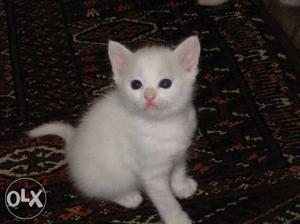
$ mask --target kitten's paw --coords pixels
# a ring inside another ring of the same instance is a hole
[[[182,199],[191,197],[196,191],[197,189],[198,184],[197,183],[195,180],[189,177],[188,176],[185,180],[185,181],[178,183],[171,183],[174,193],[178,198],[182,198]]]
[[[129,193],[125,195],[123,195],[113,200],[116,203],[124,207],[129,208],[135,208],[139,206],[143,200],[143,199],[140,193],[138,192],[132,192],[134,193]]]
[[[177,215],[175,214],[170,217],[166,220],[163,222],[166,224],[192,224],[192,221],[185,212],[181,212],[183,213]]]

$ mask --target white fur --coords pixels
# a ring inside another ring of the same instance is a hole
[[[229,0],[198,0],[198,4],[206,6],[213,6],[222,4],[228,1]]]
[[[166,224],[190,224],[191,221],[173,195],[182,198],[192,197],[197,188],[197,183],[191,178],[186,175],[186,152],[196,127],[196,117],[192,102],[193,85],[198,69],[198,62],[200,51],[200,44],[197,36],[192,36],[183,42],[174,50],[164,47],[146,47],[132,53],[118,42],[109,41],[109,55],[117,88],[107,94],[104,98],[97,100],[83,118],[79,126],[70,132],[70,128],[62,124],[56,123],[39,127],[28,134],[35,137],[47,134],[58,135],[66,139],[67,158],[71,177],[78,189],[88,196],[113,201],[128,208],[137,207],[142,201],[141,191],[146,192]],[[146,88],[152,88],[156,95],[154,102],[157,107],[153,110],[148,110],[145,104],[144,93]],[[158,88],[159,81],[164,78],[169,78],[174,82],[170,89]],[[133,79],[141,80],[144,88],[133,90],[130,84]],[[73,137],[69,138],[67,133],[72,133]]]
[[[59,136],[67,141],[70,141],[74,134],[74,129],[71,125],[59,122],[52,122],[54,123],[50,123],[42,125],[28,132],[28,135],[34,138],[35,137],[54,134],[58,136]]]

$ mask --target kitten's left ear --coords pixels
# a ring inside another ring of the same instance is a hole
[[[123,68],[132,52],[126,48],[126,47],[119,43],[114,41],[109,40],[108,45],[108,53],[112,68],[114,75],[119,75],[122,71]]]
[[[197,36],[191,36],[178,45],[174,51],[184,69],[189,72],[193,72],[197,70],[198,66],[198,64],[201,48],[199,40]]]

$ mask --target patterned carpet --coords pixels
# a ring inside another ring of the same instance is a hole
[[[199,190],[192,199],[179,201],[195,223],[265,223],[300,223],[300,81],[271,28],[263,15],[260,1],[237,0],[219,7],[211,8],[197,6],[193,1],[179,0],[122,1],[118,0],[67,0],[63,1],[43,0],[9,0],[0,2],[0,190],[0,220],[1,224],[26,223],[14,217],[8,212],[2,199],[9,184],[19,177],[31,177],[39,181],[46,189],[48,201],[45,210],[37,217],[27,223],[101,223],[159,223],[159,218],[154,208],[148,200],[135,210],[127,210],[115,204],[85,198],[76,191],[68,179],[63,143],[59,138],[52,136],[31,140],[22,133],[37,125],[51,120],[63,120],[76,124],[78,119],[96,97],[101,97],[112,85],[111,73],[107,53],[107,40],[112,39],[123,43],[133,49],[146,44],[175,44],[191,34],[198,34],[201,39],[203,50],[200,64],[201,70],[197,80],[195,103],[197,110],[199,126],[190,150],[189,171],[199,182]]]

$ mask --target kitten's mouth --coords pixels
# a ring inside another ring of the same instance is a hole
[[[146,103],[146,109],[149,111],[153,111],[158,109],[157,106],[153,101],[154,100],[147,100]]]

